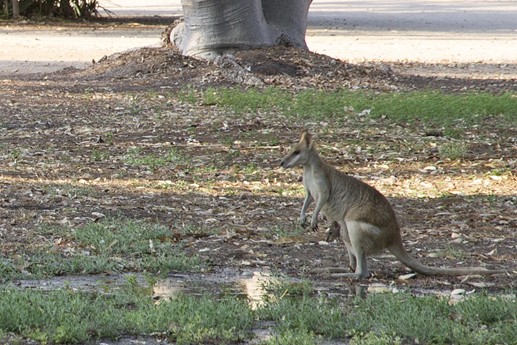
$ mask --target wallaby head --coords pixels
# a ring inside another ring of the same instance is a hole
[[[309,160],[311,151],[313,147],[313,142],[312,135],[306,130],[304,130],[301,135],[300,141],[294,145],[283,159],[281,163],[281,166],[286,169],[296,166],[302,166],[306,164]]]

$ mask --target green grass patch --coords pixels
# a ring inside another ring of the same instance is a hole
[[[436,91],[420,91],[393,93],[380,93],[368,91],[361,91],[339,90],[334,91],[320,90],[307,90],[295,93],[272,87],[265,89],[249,89],[245,90],[226,88],[210,88],[202,92],[198,98],[191,96],[182,98],[191,102],[195,101],[207,105],[215,105],[228,108],[238,113],[262,111],[273,112],[280,112],[287,116],[294,116],[306,119],[324,119],[345,117],[362,113],[373,118],[384,116],[395,122],[405,122],[419,120],[427,123],[444,125],[452,130],[454,124],[460,122],[464,124],[480,123],[483,117],[490,116],[500,116],[512,122],[517,121],[517,97],[510,93],[499,95],[472,92],[468,93],[448,94]]]
[[[293,240],[297,239],[302,240],[307,233],[307,229],[301,226],[291,227],[288,228],[280,226],[271,227],[266,235],[267,236],[276,240],[286,240],[293,239]]]
[[[171,148],[166,152],[162,154],[146,153],[139,147],[133,147],[127,150],[127,154],[124,156],[124,160],[127,165],[134,166],[143,166],[147,167],[152,170],[167,166],[189,161],[186,157],[182,155],[176,150]]]
[[[125,219],[113,218],[71,229],[58,227],[47,228],[42,231],[43,235],[50,236],[62,236],[66,242],[70,243],[71,250],[65,250],[58,246],[48,246],[10,258],[0,256],[0,275],[3,279],[22,278],[38,278],[58,275],[79,274],[91,274],[107,272],[125,272],[129,271],[159,273],[167,273],[171,271],[197,271],[203,267],[202,261],[198,257],[185,254],[179,244],[174,242],[172,231],[167,227],[150,223]]]
[[[314,334],[308,331],[302,330],[286,330],[275,335],[269,339],[261,343],[261,345],[315,345],[320,343],[321,339]]]
[[[439,152],[441,159],[445,158],[454,160],[459,159],[465,158],[467,155],[468,151],[468,147],[466,143],[462,142],[452,142],[450,143],[446,143],[440,146],[439,147]]]
[[[517,330],[517,299],[493,297],[483,294],[470,297],[459,303],[450,305],[447,299],[434,296],[425,296],[417,297],[407,293],[370,295],[366,298],[354,298],[346,301],[316,297],[304,287],[301,294],[289,295],[289,287],[284,286],[278,289],[274,289],[265,306],[257,311],[260,320],[275,322],[277,333],[289,335],[298,334],[308,341],[310,334],[332,339],[349,339],[352,344],[394,344],[418,342],[422,344],[454,344],[463,345],[486,344],[513,344]]]
[[[122,335],[137,335],[157,332],[166,334],[170,342],[180,344],[230,343],[239,341],[247,337],[253,321],[253,315],[244,300],[232,299],[214,300],[207,297],[198,298],[187,296],[182,296],[155,304],[149,296],[134,293],[134,289],[111,295],[95,294],[68,290],[50,291],[50,292],[8,289],[3,289],[0,293],[0,334],[10,332],[25,338],[35,340],[41,343],[78,344],[101,338],[112,339]]]
[[[266,323],[274,327],[274,335],[261,344],[316,344],[327,338],[353,344],[403,344],[407,343],[477,345],[513,344],[517,330],[517,303],[515,299],[483,295],[471,296],[456,304],[449,304],[447,299],[434,296],[417,297],[407,293],[372,295],[365,298],[334,299],[317,296],[309,285],[290,287],[290,283],[277,285],[264,304],[254,311],[245,299],[229,296],[221,298],[179,295],[172,299],[155,304],[146,290],[135,287],[134,283],[130,282],[120,290],[113,290],[109,294],[80,292],[67,289],[55,291],[24,290],[5,288],[0,291],[0,335],[12,334],[44,343],[81,343],[102,338],[114,338],[124,335],[139,335],[157,333],[167,336],[169,341],[184,344],[231,343],[252,339],[252,329]]]
[[[405,339],[418,339],[424,343],[435,344],[500,344],[511,343],[517,328],[517,304],[515,299],[491,298],[485,295],[475,296],[457,304],[450,305],[447,299],[432,296],[418,297],[405,294],[397,295],[386,294],[369,297],[357,304],[355,308],[348,307],[348,312],[352,313],[352,317],[348,317],[349,327],[355,325],[357,331],[365,334],[373,332],[377,334],[392,334]]]
[[[109,159],[110,155],[108,151],[98,149],[94,148],[91,152],[90,154],[90,158],[92,161],[99,162],[107,161]]]

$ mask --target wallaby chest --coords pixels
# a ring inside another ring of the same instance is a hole
[[[306,193],[307,191],[313,197],[315,201],[321,200],[327,202],[331,192],[331,184],[326,173],[321,167],[316,167],[310,166],[308,167],[304,167],[303,182]]]

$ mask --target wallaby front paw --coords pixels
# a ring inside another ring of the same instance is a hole
[[[306,219],[305,217],[301,217],[299,220],[299,224],[303,227],[307,226],[306,225]]]

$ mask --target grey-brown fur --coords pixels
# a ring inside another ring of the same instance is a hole
[[[386,249],[394,255],[404,264],[419,273],[426,275],[451,275],[488,274],[501,273],[505,271],[491,271],[481,267],[455,268],[438,268],[425,265],[409,255],[403,246],[400,230],[394,211],[389,202],[379,191],[365,183],[343,173],[323,161],[315,149],[312,137],[308,132],[304,130],[299,141],[288,153],[281,162],[282,167],[287,168],[302,166],[304,170],[303,179],[306,195],[300,215],[300,222],[303,226],[306,221],[306,211],[311,202],[315,200],[316,206],[311,221],[311,228],[315,231],[318,227],[318,216],[320,212],[333,222],[328,237],[339,233],[349,253],[350,266],[354,272],[338,275],[355,278],[364,278],[369,276],[366,257]]]

